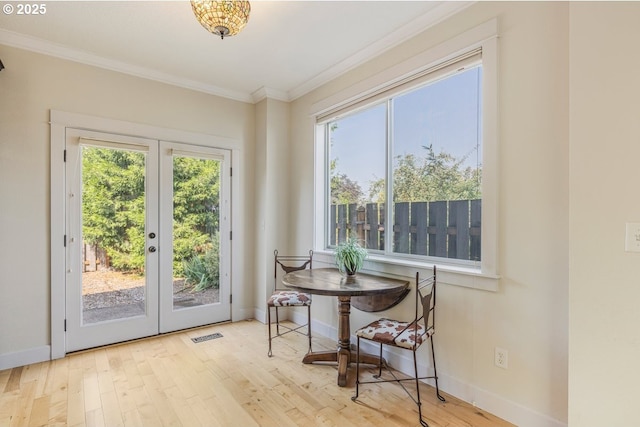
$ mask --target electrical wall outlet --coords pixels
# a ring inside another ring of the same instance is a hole
[[[630,252],[640,252],[640,223],[626,223],[625,249],[625,251]]]
[[[504,349],[497,347],[495,349],[495,358],[494,360],[495,366],[505,369],[509,368],[508,367],[508,351]]]

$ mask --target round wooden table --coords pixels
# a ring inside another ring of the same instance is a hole
[[[375,298],[380,296],[393,295],[393,303],[386,304],[386,308],[394,305],[408,293],[409,280],[405,280],[388,278],[361,273],[357,274],[355,280],[350,281],[335,268],[323,268],[319,269],[310,269],[292,272],[285,275],[282,280],[284,285],[308,293],[320,295],[337,296],[339,317],[338,322],[338,351],[309,352],[303,359],[303,363],[324,362],[338,362],[338,386],[345,386],[347,382],[347,370],[350,362],[355,362],[356,354],[351,352],[350,343],[350,310],[352,297],[368,297]],[[379,357],[360,352],[360,363],[364,363],[377,365],[380,361]]]

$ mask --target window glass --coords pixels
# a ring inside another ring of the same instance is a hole
[[[404,256],[439,257],[467,261],[479,261],[481,257],[481,194],[482,156],[481,125],[482,121],[481,98],[482,66],[475,66],[390,98],[381,103],[327,123],[325,129],[328,147],[327,163],[330,186],[328,202],[327,232],[328,246],[333,246],[351,237],[357,238],[370,251]]]
[[[434,256],[468,260],[480,260],[481,156],[480,125],[481,121],[480,96],[481,67],[475,67],[442,79],[393,99],[393,132],[391,142],[393,146],[393,252]]]
[[[378,187],[384,188],[386,180],[387,112],[386,104],[381,104],[331,122],[327,124],[329,139],[329,172],[330,180],[329,245],[333,246],[351,237],[357,238],[371,250],[384,249],[384,204],[380,205],[376,191]]]

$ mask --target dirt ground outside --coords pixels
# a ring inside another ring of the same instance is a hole
[[[128,274],[105,269],[103,270],[84,272],[82,275],[82,294],[84,295],[128,289],[144,286],[144,277],[132,274]]]
[[[82,283],[83,309],[105,308],[128,304],[136,304],[144,301],[145,291],[144,293],[145,277],[105,269],[82,273]],[[214,303],[219,301],[219,290],[210,288],[203,291],[194,291],[185,285],[184,279],[174,279],[173,288],[174,306],[190,306]]]

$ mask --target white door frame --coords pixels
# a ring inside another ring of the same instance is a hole
[[[51,312],[51,359],[63,358],[66,354],[66,348],[64,324],[65,320],[65,253],[64,242],[66,213],[65,194],[65,173],[64,154],[67,128],[80,129],[167,141],[178,141],[190,144],[229,149],[232,153],[232,168],[239,170],[245,161],[241,141],[237,139],[191,132],[98,117],[88,115],[51,110],[50,115],[51,136],[50,157],[50,193],[51,221],[50,226]],[[240,229],[235,234],[231,247],[230,288],[233,293],[235,283],[243,284],[244,271],[237,261],[246,250],[243,241],[244,232]],[[243,216],[245,202],[237,190],[231,192],[231,219],[237,211],[238,223],[242,224],[246,220]],[[230,311],[232,321],[243,319],[253,313],[251,306]],[[239,173],[232,175],[231,188],[240,188]],[[249,292],[239,287],[238,293],[243,295]]]

